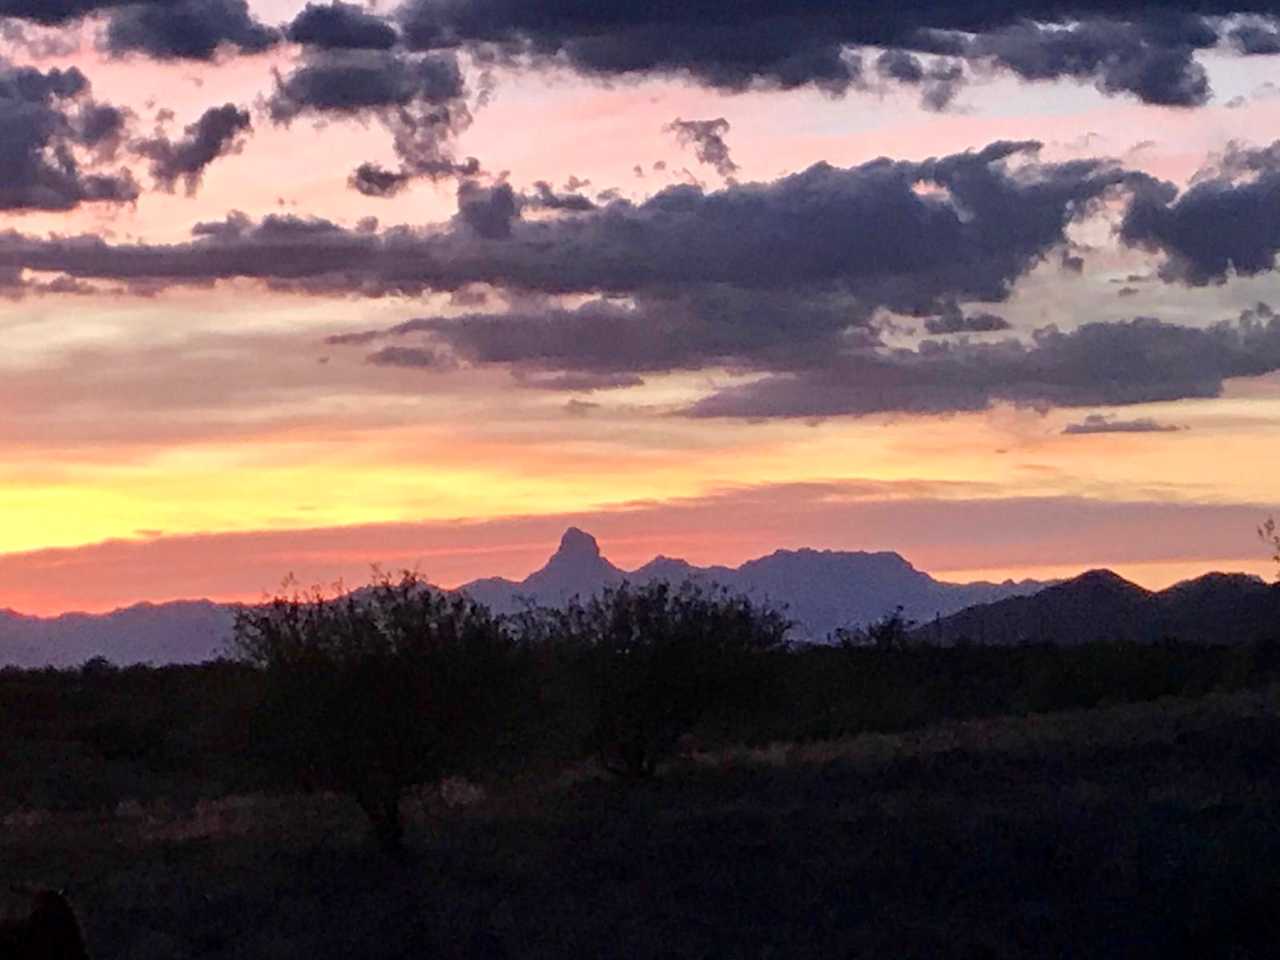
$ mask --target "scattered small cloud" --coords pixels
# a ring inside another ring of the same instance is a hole
[[[1089,414],[1081,421],[1066,425],[1061,432],[1066,435],[1077,435],[1119,433],[1158,433],[1177,432],[1187,428],[1179,426],[1161,423],[1151,418],[1141,418],[1126,420],[1102,414]]]
[[[238,151],[243,144],[242,136],[252,129],[249,112],[228,102],[220,107],[210,108],[194,123],[185,127],[185,136],[178,141],[161,136],[136,141],[131,147],[136,153],[151,159],[151,175],[164,190],[172,191],[177,181],[181,179],[189,196],[195,193],[208,166],[218,158]]]
[[[136,3],[120,6],[112,12],[102,39],[102,47],[115,57],[136,54],[160,60],[212,60],[222,50],[232,50],[247,54],[263,52],[281,41],[280,31],[255,19],[245,0],[172,0],[166,3]]]
[[[684,120],[677,118],[663,129],[675,134],[681,145],[693,145],[698,161],[712,167],[723,177],[730,178],[739,170],[738,165],[731,159],[730,150],[725,138],[730,129],[730,123],[721,117],[710,120]]]

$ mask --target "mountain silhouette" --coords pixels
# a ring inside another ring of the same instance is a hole
[[[594,537],[576,528],[570,528],[546,565],[520,582],[499,578],[482,579],[460,586],[460,590],[499,613],[513,613],[527,603],[558,606],[574,596],[586,597],[625,580],[639,585],[661,580],[676,584],[689,580],[707,587],[719,586],[783,609],[796,624],[792,634],[798,638],[823,639],[836,627],[861,625],[886,615],[901,604],[907,617],[922,619],[945,615],[971,605],[1038,590],[1045,585],[1035,581],[959,584],[941,582],[920,571],[895,552],[781,550],[733,568],[724,566],[700,567],[662,554],[629,573],[605,559]]]
[[[1271,587],[1258,578],[1237,574],[1210,574],[1154,594],[1106,570],[1091,571],[1065,583],[1047,584],[1032,580],[951,584],[935,579],[894,552],[779,550],[739,565],[702,567],[663,554],[630,572],[610,563],[591,534],[570,526],[545,565],[520,581],[497,577],[476,580],[457,588],[498,613],[514,613],[527,604],[561,605],[576,595],[583,598],[625,581],[640,584],[663,581],[725,588],[782,609],[794,623],[794,639],[824,640],[835,628],[864,626],[902,607],[904,616],[921,624],[914,635],[929,642],[953,643],[962,638],[993,645],[1032,642],[1071,644],[1095,639],[1152,642],[1172,636],[1199,643],[1240,642],[1253,639],[1280,623],[1280,587]],[[200,600],[157,604],[142,603],[101,615],[74,613],[43,619],[0,609],[0,665],[73,667],[99,655],[117,664],[199,662],[226,654],[237,606]]]
[[[191,662],[211,660],[226,653],[234,622],[234,607],[203,600],[170,602],[162,604],[141,603],[104,614],[69,613],[50,618],[28,617],[10,610],[0,611],[0,664],[23,667],[76,666],[95,656],[103,656],[117,664]]]
[[[1196,644],[1223,644],[1246,643],[1275,636],[1280,628],[1280,585],[1269,585],[1257,576],[1213,573],[1180,583],[1159,592],[1148,591],[1108,570],[1094,570],[1031,595],[975,606],[918,628],[916,638],[927,642],[951,644],[962,641],[994,645],[1033,643],[1068,645],[1099,641],[1149,643],[1173,640]]]
[[[559,546],[546,565],[523,581],[523,587],[546,602],[553,604],[563,603],[575,595],[595,593],[604,587],[621,583],[626,574],[603,557],[596,539],[575,527],[570,527],[564,532]]]
[[[475,600],[501,613],[513,612],[527,601],[543,605],[562,605],[575,596],[587,596],[598,592],[605,587],[620,584],[627,575],[603,557],[596,539],[591,535],[575,527],[570,527],[563,534],[558,548],[545,565],[519,583],[503,578],[487,578],[471,582],[459,588]]]

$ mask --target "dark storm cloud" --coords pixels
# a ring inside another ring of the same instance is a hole
[[[536,209],[572,212],[583,212],[596,209],[596,203],[586,196],[575,191],[581,187],[589,184],[571,177],[564,193],[557,193],[547,181],[535,181],[533,192],[524,194],[522,198],[522,205]]]
[[[667,188],[640,205],[619,199],[593,212],[549,223],[503,216],[498,223],[511,225],[510,237],[479,255],[483,264],[464,268],[464,251],[455,244],[450,256],[455,270],[483,273],[466,278],[548,292],[631,291],[676,286],[734,285],[757,290],[840,289],[856,294],[861,302],[920,312],[957,299],[1002,300],[1018,277],[1065,241],[1065,227],[1135,177],[1144,184],[1147,178],[1104,162],[1034,163],[1035,144],[997,143],[981,151],[913,163],[880,160],[843,170],[822,164],[769,183],[736,185],[710,193],[686,184]],[[1013,157],[1025,161],[1015,174],[1006,163]],[[934,184],[938,191],[919,192],[920,184]],[[489,229],[494,238],[506,231]]]
[[[1194,51],[1215,44],[1218,34],[1197,18],[1157,19],[1153,22],[1142,21],[1132,24],[1101,19],[1068,25],[1022,22],[980,35],[966,44],[963,55],[1006,69],[1025,80],[1092,79],[1103,93],[1130,93],[1147,103],[1174,106],[1196,106],[1208,101],[1210,91],[1206,72],[1194,59]]]
[[[686,146],[693,145],[698,162],[711,166],[723,177],[729,177],[738,171],[738,165],[731,160],[730,149],[725,138],[730,129],[730,123],[721,117],[710,120],[689,120],[675,119],[665,129],[674,133],[681,144]]]
[[[412,166],[403,166],[399,169],[393,170],[375,163],[367,162],[360,165],[348,178],[348,186],[368,197],[387,198],[397,195],[419,178],[437,180],[451,177],[468,178],[480,174],[479,160],[471,156],[460,162],[444,156],[434,159],[420,157]]]
[[[276,123],[287,124],[301,116],[373,117],[389,130],[401,167],[394,171],[373,163],[362,164],[349,178],[350,186],[367,196],[393,196],[416,178],[474,177],[480,166],[473,157],[459,162],[450,154],[450,140],[470,123],[471,117],[464,100],[466,81],[453,54],[411,55],[386,50],[312,50],[291,73],[276,78],[276,89],[267,102],[268,113]]]
[[[11,66],[0,59],[0,183],[0,210],[68,210],[88,202],[117,203],[130,202],[138,197],[138,187],[127,170],[100,172],[88,170],[111,156],[127,121],[123,111],[90,99],[88,79],[77,69],[41,71],[35,68]]]
[[[443,5],[416,0],[399,11],[407,43],[420,50],[468,46],[488,48],[501,56],[563,60],[580,72],[602,76],[654,73],[685,73],[710,86],[738,90],[757,85],[789,88],[811,84],[841,94],[861,80],[861,63],[838,35],[824,36],[821,23],[827,17],[762,10],[757,2],[751,15],[742,17],[736,5],[699,3],[678,6],[630,2],[620,4],[575,2],[529,5],[508,0]]]
[[[716,364],[764,369],[813,366],[825,362],[833,350],[874,343],[867,311],[846,297],[806,298],[778,292],[745,291],[724,287],[707,287],[678,294],[637,296],[632,304],[599,298],[573,308],[552,305],[497,314],[471,314],[454,318],[419,318],[385,331],[387,338],[422,336],[472,365],[507,364],[531,386],[560,382],[559,377],[538,379],[534,372],[557,373],[578,384],[580,376],[628,375],[617,381],[597,381],[596,390],[607,384],[631,386],[634,374],[700,368]],[[366,332],[349,336],[352,343],[365,343]]]
[[[930,335],[946,335],[950,334],[995,332],[1009,329],[1010,325],[1005,319],[995,314],[984,312],[966,315],[956,305],[935,317],[926,318],[925,329]]]
[[[940,113],[950,107],[964,83],[964,69],[957,61],[938,61],[929,68],[922,86],[921,103],[926,109]]]
[[[561,392],[591,392],[630,388],[644,385],[644,379],[638,375],[626,373],[593,373],[531,374],[517,370],[517,381],[521,386],[532,389]],[[570,399],[569,404],[575,403]]]
[[[1271,55],[1280,53],[1280,27],[1274,21],[1243,24],[1229,31],[1228,39],[1239,51],[1247,55]]]
[[[1206,17],[1235,13],[1272,13],[1270,0],[1183,0],[1159,6],[1134,0],[980,0],[968,4],[943,0],[915,0],[887,5],[877,0],[815,0],[802,4],[765,0],[699,0],[678,4],[657,4],[641,0],[558,0],[530,5],[521,0],[409,0],[399,12],[406,40],[419,50],[470,47],[493,57],[566,65],[584,74],[602,76],[682,74],[708,85],[735,91],[757,86],[790,88],[809,84],[839,95],[863,83],[862,63],[853,48],[870,46],[964,58],[1031,80],[1073,79],[1093,81],[1105,93],[1129,93],[1149,103],[1184,106],[1202,103],[1209,93],[1205,76],[1192,54],[1217,44],[1221,22]],[[924,91],[926,103],[937,109],[951,101],[963,76],[945,64]],[[929,84],[900,52],[880,66],[883,73],[903,83]]]
[[[950,60],[937,60],[926,67],[918,57],[905,50],[885,50],[876,60],[877,72],[884,78],[894,80],[904,85],[921,88],[921,103],[927,109],[939,112],[948,108],[958,94],[964,82],[964,70],[960,63]]]
[[[392,346],[388,346],[369,355],[367,361],[372,364],[380,366],[403,367],[436,371],[452,369],[455,364],[448,355],[428,348]]]
[[[924,312],[941,298],[1002,300],[1012,282],[1065,239],[1065,226],[1136,175],[1106,163],[1035,164],[1035,144],[997,143],[981,151],[914,163],[879,160],[844,170],[821,164],[770,183],[738,185],[710,193],[688,185],[670,186],[639,206],[619,200],[590,215],[552,226],[525,224],[514,239],[544,237],[564,254],[557,272],[567,289],[633,290],[653,285],[723,283],[761,289],[835,285],[854,292],[866,302]],[[1014,174],[1006,164],[1013,157],[1027,162]],[[918,191],[920,184],[933,184],[938,191]]]
[[[1185,428],[1174,425],[1161,423],[1151,418],[1140,418],[1129,420],[1123,420],[1100,414],[1089,414],[1082,421],[1069,424],[1060,432],[1066,435],[1083,435],[1121,433],[1151,433],[1178,432]]]
[[[1169,185],[1154,186],[1138,191],[1121,224],[1120,237],[1130,245],[1164,253],[1167,258],[1161,269],[1162,277],[1196,285],[1224,282],[1230,272],[1242,275],[1253,275],[1274,270],[1276,254],[1280,249],[1280,140],[1265,148],[1249,149],[1233,145],[1216,168],[1201,172],[1180,195]]]
[[[460,97],[464,90],[464,80],[455,58],[449,55],[429,56],[404,56],[384,51],[334,51],[310,56],[288,75],[277,78],[276,89],[266,105],[274,121],[286,123],[304,114],[356,114],[373,109],[407,107],[416,102],[445,104]]]
[[[893,79],[905,84],[918,84],[922,82],[925,76],[925,69],[919,58],[903,50],[889,50],[884,52],[877,58],[876,67],[881,76]]]
[[[413,175],[403,170],[392,170],[377,164],[366,162],[357,167],[348,178],[348,185],[365,196],[387,198],[399,193],[413,181]]]
[[[1013,340],[994,343],[924,341],[916,350],[862,351],[845,356],[816,371],[778,375],[711,394],[684,411],[690,416],[755,418],[860,415],[889,412],[936,413],[983,410],[998,402],[1037,407],[1111,406],[1220,396],[1225,378],[1257,376],[1280,369],[1280,319],[1273,315],[1261,320],[1254,312],[1207,328],[1179,326],[1144,317],[1127,323],[1091,323],[1066,333],[1051,327],[1037,331],[1030,345]]]
[[[287,28],[287,38],[293,42],[327,49],[370,49],[387,50],[394,46],[398,38],[396,30],[388,21],[359,6],[337,0],[327,5],[308,3]]]
[[[349,230],[325,220],[272,214],[256,222],[235,212],[224,220],[195,224],[191,242],[166,245],[139,243],[110,243],[95,235],[44,238],[26,237],[14,232],[0,233],[0,266],[20,266],[65,273],[80,278],[112,278],[131,283],[146,283],[153,289],[176,284],[201,284],[234,277],[256,278],[277,286],[308,290],[382,295],[391,292],[419,293],[435,286],[436,271],[421,260],[430,249],[430,238],[424,233],[401,228],[381,235]],[[423,271],[432,277],[427,283]]]
[[[130,116],[129,111],[109,104],[103,104],[90,101],[82,105],[74,121],[78,142],[93,150],[101,159],[108,160],[114,158],[123,140]]]
[[[481,238],[491,240],[504,240],[511,237],[513,223],[520,215],[519,202],[510,184],[501,183],[491,187],[485,187],[473,181],[465,180],[459,184],[457,195],[458,209],[457,222],[469,229]]]
[[[49,25],[68,23],[96,12],[115,9],[124,6],[148,6],[163,7],[174,6],[178,0],[94,0],[0,0],[0,17],[12,17]]]
[[[112,245],[94,237],[39,239],[0,234],[0,263],[35,265],[83,276],[122,276],[183,283],[239,275],[314,286],[316,290],[361,292],[452,290],[474,283],[549,293],[621,293],[722,285],[757,291],[844,292],[866,307],[883,306],[918,315],[934,314],[953,301],[1002,301],[1019,277],[1065,243],[1067,226],[1088,216],[1105,198],[1154,183],[1148,177],[1105,161],[1035,162],[1035,143],[996,143],[982,150],[916,162],[876,161],[845,169],[820,164],[773,182],[733,185],[711,193],[686,185],[669,187],[640,204],[617,199],[593,211],[549,219],[520,218],[518,197],[473,184],[460,191],[461,212],[452,230],[400,228],[372,234],[349,231],[324,221],[270,216],[258,224],[238,223],[216,235],[208,224],[193,243],[169,245]]]
[[[23,276],[23,271],[16,269],[0,269],[0,298],[15,301],[21,300],[30,295],[41,295],[86,296],[100,294],[102,291],[90,284],[65,276],[58,276],[46,281]]]
[[[385,336],[385,331],[379,330],[367,330],[327,336],[323,342],[327,345],[339,346],[356,345],[368,345]]]
[[[178,179],[182,179],[188,196],[194,194],[206,169],[215,159],[239,149],[241,135],[252,129],[249,112],[229,103],[222,106],[208,109],[196,123],[186,126],[184,138],[174,141],[164,137],[157,137],[139,141],[133,145],[135,151],[151,160],[151,175],[162,188],[172,191]]]
[[[279,31],[256,20],[250,12],[246,0],[178,0],[162,5],[157,3],[126,6],[114,12],[109,20],[103,42],[106,49],[114,55],[139,54],[162,60],[172,59],[211,60],[221,48],[232,48],[244,53],[256,53],[267,49],[280,41]]]
[[[18,268],[7,267],[0,269],[0,295],[10,299],[16,299],[21,297],[25,285],[25,281],[22,270]]]

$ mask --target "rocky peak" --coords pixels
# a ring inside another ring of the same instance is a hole
[[[599,544],[592,535],[576,527],[568,527],[563,534],[558,548],[552,559],[559,559],[571,561],[595,560],[601,557]]]

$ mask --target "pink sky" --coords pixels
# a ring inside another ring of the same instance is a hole
[[[492,573],[520,577],[541,564],[568,522],[591,529],[615,563],[634,567],[659,552],[701,563],[737,563],[777,548],[897,549],[920,568],[948,577],[1054,575],[1104,564],[1154,587],[1214,566],[1274,573],[1253,528],[1280,507],[1274,475],[1280,428],[1280,374],[1231,379],[1220,396],[1100,407],[1007,406],[967,412],[784,419],[691,419],[673,414],[718,390],[760,376],[727,363],[646,373],[643,385],[599,392],[530,390],[501,362],[427,370],[370,365],[363,348],[326,344],[325,337],[468,311],[444,293],[371,297],[284,292],[250,279],[149,291],[96,281],[96,293],[37,293],[0,302],[0,606],[41,614],[191,596],[254,598],[292,572],[304,581],[362,580],[371,563],[415,566],[445,585]],[[524,192],[543,179],[559,190],[571,176],[640,203],[667,186],[695,179],[712,192],[728,182],[664,128],[675,119],[725,118],[738,183],[768,182],[821,162],[848,168],[882,156],[915,161],[981,148],[997,140],[1041,139],[1046,164],[1101,156],[1184,186],[1233,143],[1264,146],[1280,126],[1280,100],[1268,86],[1275,57],[1241,60],[1216,50],[1199,55],[1217,92],[1201,109],[1155,107],[1069,81],[1029,84],[1001,74],[970,84],[949,113],[923,111],[913,91],[883,85],[835,98],[810,88],[726,94],[671,77],[608,84],[562,72],[496,70],[491,102],[478,102],[479,70],[466,65],[474,121],[452,143],[454,154],[481,158],[488,185],[505,182]],[[232,102],[250,111],[253,129],[239,150],[210,163],[194,195],[153,189],[145,161],[124,159],[145,189],[135,204],[54,212],[0,211],[0,228],[32,236],[96,233],[114,242],[181,243],[195,224],[238,212],[323,217],[352,230],[363,219],[447,230],[458,208],[454,181],[420,181],[392,200],[366,197],[347,187],[348,173],[363,161],[396,162],[388,129],[370,117],[273,125],[263,103],[301,55],[296,46],[204,64],[110,57],[93,49],[91,21],[79,53],[31,61],[42,70],[75,64],[91,79],[93,97],[131,108],[140,136],[152,132],[161,107],[176,115],[161,128],[174,138],[209,107]],[[1274,271],[1195,288],[1146,278],[1121,298],[1127,277],[1153,278],[1163,257],[1118,243],[1114,205],[1067,230],[1088,265],[1082,275],[1061,269],[1058,249],[1018,279],[1005,302],[961,305],[1002,315],[1010,332],[973,335],[981,342],[1147,316],[1202,329],[1280,294]],[[1063,434],[1090,414],[1181,427],[1161,432]],[[921,320],[883,314],[886,343],[919,343]],[[267,23],[283,21],[299,4],[253,4]]]

